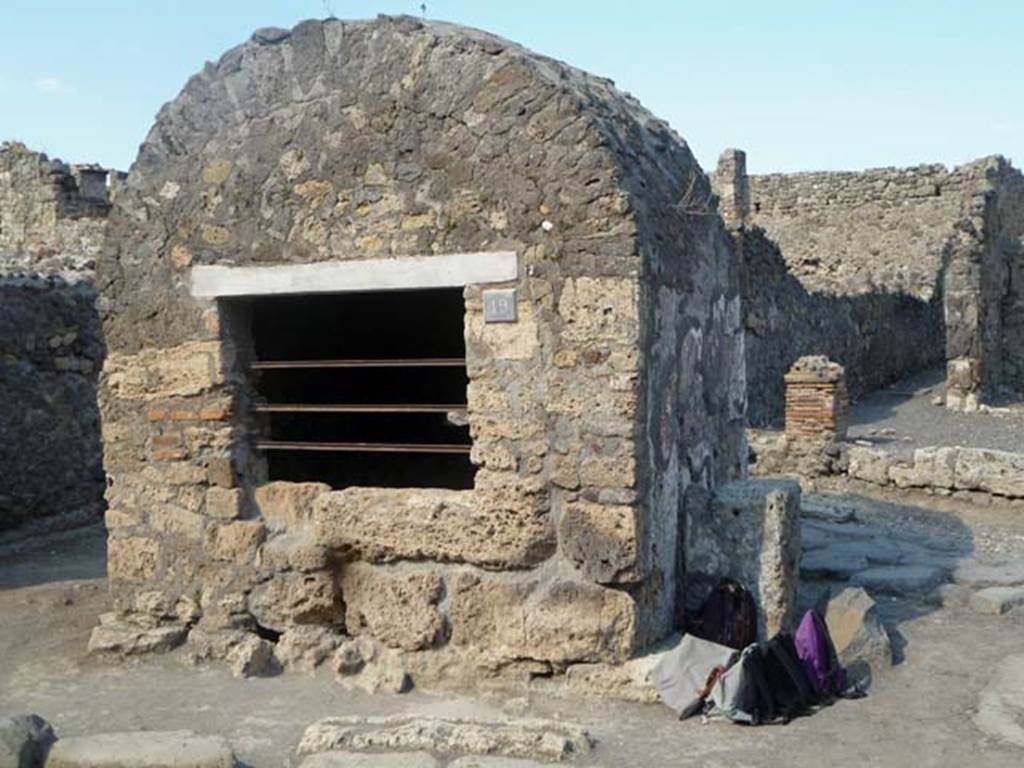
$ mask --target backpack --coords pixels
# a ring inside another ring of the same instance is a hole
[[[846,672],[839,661],[825,621],[815,609],[809,609],[804,615],[796,631],[795,640],[796,651],[807,675],[815,689],[820,700],[827,701],[840,696],[847,688]]]
[[[663,703],[674,711],[681,720],[699,712],[716,679],[735,662],[738,654],[734,649],[686,634],[675,648],[664,654],[650,674],[650,681],[658,691]]]
[[[757,725],[777,721],[786,722],[803,713],[817,702],[815,692],[800,663],[792,637],[785,633],[779,633],[768,642],[751,645],[743,651],[738,662],[720,677],[710,694],[711,714],[721,715],[735,722]]]
[[[722,579],[704,602],[696,618],[689,628],[689,633],[703,639],[738,650],[742,649],[757,641],[757,615],[754,600],[750,592],[737,581],[730,579]]]
[[[808,677],[814,687],[820,701],[824,703],[837,698],[855,699],[864,697],[866,693],[859,684],[850,682],[844,668],[840,663],[826,623],[818,611],[810,608],[804,615],[796,632],[795,643],[797,653]]]

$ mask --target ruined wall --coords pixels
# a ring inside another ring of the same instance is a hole
[[[744,320],[747,331],[748,418],[754,427],[779,423],[782,413],[782,373],[802,354],[825,354],[845,366],[853,397],[950,359],[950,405],[969,399],[958,392],[982,388],[982,376],[993,390],[1015,364],[1003,362],[1019,336],[1004,325],[1003,317],[1019,317],[1009,265],[1020,238],[1012,234],[1019,220],[1018,173],[1000,158],[987,158],[950,170],[938,165],[845,172],[773,174],[741,178],[742,152],[726,150],[714,179],[726,219],[731,222],[744,267]]]
[[[986,212],[986,241],[988,252],[989,278],[985,287],[987,296],[986,328],[985,335],[987,339],[984,376],[992,396],[1018,399],[1024,395],[1024,175],[1001,157],[988,160],[985,171],[987,194],[989,202]]]
[[[101,195],[94,182],[97,174],[105,180],[107,172],[91,166],[71,166],[30,150],[22,144],[6,142],[0,146],[0,251],[8,260],[22,264],[24,268],[47,272],[47,258],[52,256],[73,255],[95,258],[101,246],[109,206],[105,186]]]
[[[734,241],[742,266],[742,286],[748,389],[748,423],[752,426],[781,425],[784,408],[784,374],[795,361],[804,355],[821,354],[841,363],[846,368],[851,395],[855,397],[891,383],[908,374],[940,364],[944,358],[945,332],[940,298],[936,296],[926,302],[901,292],[883,292],[840,295],[812,290],[790,270],[778,245],[756,226],[732,230]]]
[[[110,579],[121,613],[195,625],[201,632],[256,628],[287,633],[309,623],[372,638],[396,652],[431,652],[453,681],[484,664],[494,674],[544,675],[578,662],[618,661],[675,626],[679,594],[681,492],[689,483],[710,487],[743,471],[743,369],[736,265],[717,217],[692,216],[677,204],[688,188],[708,194],[707,183],[683,141],[610,84],[480,32],[405,18],[370,22],[305,22],[291,31],[264,30],[192,79],[178,98],[161,111],[121,194],[100,271],[108,345],[102,403],[109,479]],[[519,253],[518,323],[484,324],[480,286],[465,288],[469,422],[477,471],[473,490],[357,488],[334,490],[316,484],[268,483],[251,444],[245,318],[227,302],[198,301],[189,295],[190,270],[197,265],[263,265],[496,250]]]
[[[867,293],[904,293],[926,302],[941,290],[944,247],[961,215],[973,181],[970,173],[948,170],[942,165],[925,165],[916,167],[873,169],[861,172],[822,172],[750,176],[751,212],[748,223],[762,227],[771,239],[777,242],[792,273],[811,290],[843,295]]]
[[[45,532],[98,521],[103,508],[104,477],[102,467],[96,384],[104,353],[93,278],[94,259],[101,246],[108,205],[105,198],[81,196],[77,171],[15,143],[0,146],[0,541],[7,543]]]
[[[947,406],[973,411],[983,399],[1017,399],[1024,395],[1024,349],[1020,340],[1022,331],[1021,244],[1024,231],[1024,177],[1003,158],[998,156],[979,160],[957,170],[969,175],[973,183],[956,233],[949,243],[948,266],[945,277],[948,376]]]

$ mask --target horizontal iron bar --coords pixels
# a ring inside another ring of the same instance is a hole
[[[254,405],[252,410],[257,412],[272,413],[287,413],[291,412],[302,413],[437,413],[462,412],[467,410],[467,405],[462,404],[303,404],[266,404]]]
[[[472,447],[468,445],[446,444],[406,444],[343,442],[320,443],[313,442],[260,441],[255,444],[257,449],[267,451],[278,450],[383,453],[423,453],[446,454],[469,454]]]
[[[464,367],[466,363],[464,358],[414,358],[410,359],[349,359],[327,360],[273,361],[261,361],[253,362],[250,367],[255,370],[334,368],[381,368],[404,367]]]

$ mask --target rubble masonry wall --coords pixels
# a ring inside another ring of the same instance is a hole
[[[77,170],[13,142],[0,146],[0,542],[13,543],[44,533],[96,522],[102,517],[104,484],[96,387],[104,351],[93,280],[94,258],[101,247],[108,208],[106,198],[82,197]]]
[[[978,377],[970,386],[993,392],[1003,386],[1016,387],[1020,319],[1019,280],[1011,279],[1020,262],[1020,174],[1001,158],[985,158],[951,170],[940,165],[833,172],[757,175],[736,179],[735,149],[724,153],[716,177],[727,220],[731,220],[743,267],[744,319],[747,332],[748,419],[752,426],[778,424],[782,414],[782,374],[800,355],[824,354],[844,365],[853,397],[947,360],[977,360],[960,378]],[[951,367],[951,406],[960,401]]]
[[[453,679],[482,674],[545,675],[579,662],[618,661],[673,629],[681,602],[680,495],[691,484],[709,488],[744,471],[742,340],[736,265],[718,217],[692,216],[676,204],[686,188],[707,192],[707,182],[683,141],[612,85],[483,33],[405,18],[381,18],[374,22],[308,21],[290,31],[265,29],[203,70],[160,112],[122,191],[100,267],[107,344],[102,397],[107,472],[110,582],[121,613],[211,630],[261,628],[279,633],[310,623],[371,638]],[[469,412],[477,483],[471,490],[353,488],[266,482],[260,459],[247,448],[255,426],[247,418],[245,319],[227,304],[195,300],[189,292],[190,269],[199,265],[262,265],[513,249],[520,257],[517,324],[484,324],[480,286],[465,288]]]

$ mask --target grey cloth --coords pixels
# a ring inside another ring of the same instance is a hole
[[[758,645],[751,645],[743,651],[736,663],[716,682],[708,698],[712,705],[708,714],[712,717],[724,717],[737,723],[754,724],[756,720],[754,711],[757,704],[757,688],[745,662],[748,655],[758,653]]]
[[[716,666],[730,668],[738,656],[738,652],[731,648],[689,635],[684,635],[678,644],[664,655],[652,670],[650,677],[664,704],[674,711],[682,719],[698,713],[704,701],[700,694]]]

